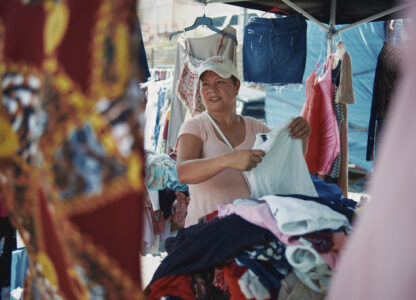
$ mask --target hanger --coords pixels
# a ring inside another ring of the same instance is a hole
[[[336,50],[334,54],[334,63],[333,68],[336,68],[337,65],[339,60],[343,57],[346,51],[345,45],[341,37],[340,38],[336,44]]]
[[[321,45],[320,49],[319,56],[315,65],[314,71],[316,74],[320,74],[323,70],[325,62],[326,53],[327,51],[326,45],[327,39],[325,35],[321,41]],[[322,62],[321,61],[322,58],[324,58]]]
[[[195,20],[194,24],[182,30],[176,31],[170,34],[169,40],[171,40],[174,35],[185,32],[190,31],[202,25],[206,26],[210,29],[220,34],[223,34],[234,41],[236,45],[238,45],[237,38],[233,35],[229,33],[227,33],[214,26],[213,23],[212,18],[208,17],[204,15],[201,17],[197,17]]]
[[[277,5],[268,11],[264,13],[263,13],[262,17],[263,16],[268,13],[276,12],[280,12],[285,14],[285,15],[289,16],[289,13],[279,8],[279,7],[281,0],[279,0]]]
[[[342,39],[342,33],[338,31],[337,32],[337,33],[339,40],[338,42],[343,42]]]

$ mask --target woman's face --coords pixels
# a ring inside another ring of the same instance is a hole
[[[235,107],[236,97],[238,94],[240,83],[237,79],[235,84],[231,78],[222,78],[216,73],[212,71],[207,71],[202,74],[200,81],[200,93],[204,104],[206,108],[209,112],[226,112],[224,111],[234,112]]]

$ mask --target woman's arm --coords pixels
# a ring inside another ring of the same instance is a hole
[[[188,184],[196,184],[208,180],[222,171],[227,168],[230,168],[242,171],[252,170],[261,160],[261,156],[264,156],[264,152],[260,150],[249,150],[235,151],[208,158],[201,158],[201,155],[203,143],[199,137],[191,134],[184,134],[179,137],[177,148],[177,171],[179,181]]]

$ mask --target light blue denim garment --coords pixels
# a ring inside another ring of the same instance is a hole
[[[244,81],[252,82],[260,84],[267,84],[280,85],[302,83],[303,76],[306,62],[306,37],[307,25],[305,19],[300,14],[287,17],[271,19],[267,18],[251,17],[245,28],[243,50],[243,67]]]

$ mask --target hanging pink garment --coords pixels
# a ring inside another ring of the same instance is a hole
[[[416,299],[416,237],[415,233],[416,221],[415,215],[416,209],[414,178],[416,166],[415,154],[416,150],[416,123],[414,119],[416,114],[416,103],[414,99],[416,76],[416,27],[409,22],[407,29],[409,40],[401,46],[404,50],[403,63],[403,77],[396,90],[396,95],[389,112],[389,121],[384,130],[370,186],[371,202],[366,204],[352,234],[347,241],[346,247],[341,256],[337,271],[334,275],[329,292],[328,299],[376,299],[380,300],[389,299]],[[416,20],[416,7],[414,6],[409,20]]]
[[[340,140],[338,127],[333,108],[332,100],[334,92],[334,87],[331,81],[331,68],[326,68],[323,78],[319,78],[314,70],[306,81],[306,100],[302,110],[301,116],[308,121],[312,129],[312,131],[309,137],[308,150],[305,159],[310,173],[324,175],[328,174],[336,157],[340,151]],[[324,66],[332,66],[332,57],[329,57]]]

